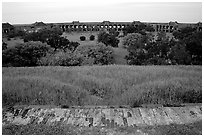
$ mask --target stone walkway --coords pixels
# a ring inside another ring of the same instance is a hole
[[[77,107],[69,108],[65,109],[59,108],[29,107],[17,108],[6,109],[8,110],[3,109],[3,121],[2,119],[3,126],[9,124],[21,125],[21,124],[25,125],[30,124],[46,124],[50,125],[59,124],[63,124],[82,127],[121,127],[134,126],[132,127],[139,126],[161,125],[178,124],[186,124],[191,123],[202,120],[202,105],[190,105],[183,107],[149,107],[127,108],[120,108],[98,107],[85,107],[81,108]]]

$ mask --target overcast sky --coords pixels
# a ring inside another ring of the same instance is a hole
[[[2,4],[2,22],[8,22],[12,24],[20,24],[33,23],[37,21],[42,21],[46,23],[52,23],[67,22],[78,21],[83,22],[100,21],[100,22],[105,20],[112,21],[128,21],[133,22],[131,21],[154,22],[165,22],[174,21],[190,23],[196,23],[202,20],[202,2],[189,3],[191,2],[176,2],[172,3],[168,2],[162,3],[155,2],[151,3],[150,2],[144,3],[139,3],[132,0],[118,0],[120,1],[112,0],[73,0],[72,2],[66,3],[54,2],[56,3],[50,2],[4,2]]]

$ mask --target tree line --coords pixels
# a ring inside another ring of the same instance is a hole
[[[134,29],[136,30],[126,31],[128,32],[126,36],[124,37],[123,44],[125,48],[127,48],[129,55],[127,56],[126,57],[128,64],[133,65],[202,65],[202,33],[191,27],[180,28],[182,29],[173,32],[173,37],[171,38],[167,36],[165,32],[159,32],[156,36],[156,40],[154,37],[151,33],[147,33],[143,30],[145,29],[139,30]]]
[[[20,31],[19,33],[9,34],[9,37],[13,37],[20,36],[24,41],[24,43],[18,44],[16,46],[8,48],[6,43],[2,41],[2,62],[3,66],[11,66],[18,67],[23,66],[56,65],[67,66],[88,65],[92,65],[96,64],[105,65],[114,63],[113,50],[111,47],[118,47],[119,39],[119,32],[113,30],[109,31],[103,31],[99,32],[97,42],[99,43],[95,45],[81,45],[77,42],[72,41],[62,36],[62,31],[56,27],[51,29],[43,29],[37,32],[27,33]],[[135,27],[133,24],[123,29],[123,35],[124,37],[122,42],[124,47],[128,50],[129,53],[126,57],[127,63],[130,65],[202,65],[202,32],[199,32],[195,29],[190,27],[186,27],[174,32],[172,38],[168,37],[165,32],[159,32],[155,37],[152,33],[155,29],[151,26],[147,26],[142,23]],[[90,40],[95,40],[94,35],[90,36]]]

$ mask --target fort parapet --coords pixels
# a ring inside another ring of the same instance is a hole
[[[162,31],[166,32],[171,33],[176,30],[178,30],[184,27],[192,27],[197,29],[197,31],[202,31],[202,24],[201,22],[195,23],[180,23],[176,22],[162,23],[142,22],[139,21],[127,22],[112,22],[108,21],[98,22],[86,22],[72,21],[74,22],[60,23],[48,23],[38,22],[31,24],[14,24],[12,25],[8,23],[3,23],[2,26],[2,33],[8,33],[11,31],[16,30],[20,30],[28,32],[35,32],[41,29],[46,28],[51,28],[55,27],[59,28],[64,32],[68,32],[79,31],[77,32],[86,31],[96,31],[105,30],[103,29],[110,31],[110,30],[121,31],[126,27],[132,25],[135,27],[137,27],[142,23],[146,26],[150,26],[153,27],[155,32],[159,32]]]

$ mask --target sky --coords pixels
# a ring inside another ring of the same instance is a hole
[[[202,3],[200,2],[149,2],[143,3],[132,0],[71,0],[73,1],[68,0],[67,2],[48,2],[50,1],[44,2],[2,2],[2,22],[8,22],[12,24],[29,24],[33,23],[37,21],[42,21],[46,23],[59,23],[76,21],[85,22],[95,22],[110,21],[114,22],[121,21],[130,22],[134,21],[149,22],[165,22],[176,21],[182,23],[196,23],[202,21]]]

